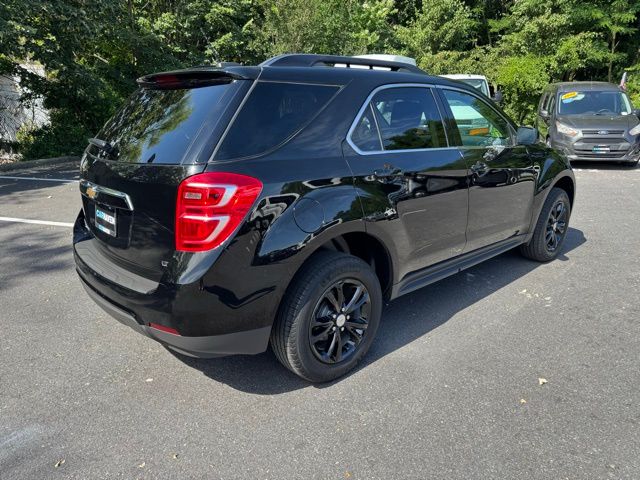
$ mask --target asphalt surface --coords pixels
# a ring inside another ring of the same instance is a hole
[[[196,361],[174,356],[159,345],[111,319],[89,300],[75,276],[69,227],[0,221],[0,479],[92,478],[250,479],[394,479],[398,478],[497,479],[640,479],[640,255],[640,169],[582,164],[577,172],[578,194],[569,234],[560,259],[541,266],[510,252],[432,286],[399,299],[386,308],[376,342],[358,371],[330,385],[313,386],[283,369],[271,354]],[[72,223],[80,205],[77,183],[0,178],[0,217]],[[24,172],[12,172],[10,176],[77,179],[75,167],[63,166]]]

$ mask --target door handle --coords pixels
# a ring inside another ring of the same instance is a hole
[[[380,178],[387,178],[392,177],[399,176],[403,175],[403,171],[395,166],[388,164],[384,164],[383,168],[374,170],[374,176]]]
[[[482,162],[476,162],[475,164],[470,167],[471,171],[476,174],[481,175],[485,174],[489,170],[489,166],[486,163]]]

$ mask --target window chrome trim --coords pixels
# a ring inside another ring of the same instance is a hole
[[[370,93],[358,112],[347,133],[346,140],[352,149],[359,155],[363,156],[396,153],[409,153],[444,150],[459,149],[459,146],[450,146],[448,137],[445,130],[445,137],[449,146],[445,147],[440,147],[413,149],[382,150],[366,151],[361,150],[352,140],[352,135],[368,106],[372,104],[372,100],[375,95],[382,90],[400,88],[422,88],[430,90],[435,105],[444,127],[444,119],[433,90],[438,85],[423,83],[396,83],[392,84],[387,84],[377,87]],[[377,119],[374,111],[372,111],[382,148],[383,147],[380,130],[378,126]]]
[[[82,195],[90,199],[96,198],[94,193],[94,197],[90,197],[87,191],[90,188],[98,194],[100,193],[122,199],[126,204],[129,210],[132,211],[134,210],[132,202],[130,197],[127,193],[122,192],[98,185],[87,180],[81,180],[79,183],[80,190]]]

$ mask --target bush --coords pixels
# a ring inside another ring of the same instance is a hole
[[[60,112],[53,112],[51,116],[51,123],[37,129],[24,128],[17,133],[18,143],[18,149],[24,160],[55,157],[71,155],[80,155],[86,146],[91,133],[73,117]]]
[[[544,59],[531,55],[520,57],[509,57],[501,59],[497,67],[496,81],[501,86],[504,96],[504,110],[519,124],[529,123],[533,124],[538,101],[543,90],[550,81]]]

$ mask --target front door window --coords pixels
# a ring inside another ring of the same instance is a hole
[[[444,96],[454,117],[461,140],[462,145],[466,147],[503,147],[513,145],[513,140],[508,123],[492,108],[488,104],[477,97],[460,91],[444,90]]]

